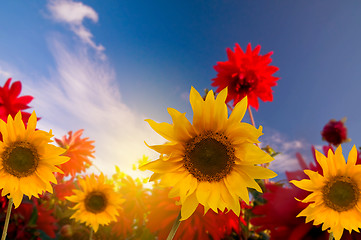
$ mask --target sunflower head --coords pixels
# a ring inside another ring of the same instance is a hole
[[[111,222],[116,220],[116,218],[119,214],[123,200],[114,190],[114,186],[106,183],[106,180],[103,174],[101,174],[97,177],[93,174],[89,177],[85,177],[85,179],[79,179],[79,184],[82,190],[73,190],[74,195],[66,197],[66,199],[77,204],[72,208],[76,212],[70,217],[75,219],[80,222],[83,222],[87,225],[92,227],[96,233],[100,225],[107,225]]]
[[[271,87],[276,86],[276,81],[280,78],[272,76],[272,74],[279,70],[274,66],[268,66],[272,61],[271,56],[272,52],[265,55],[260,55],[259,53],[261,48],[259,45],[252,50],[251,44],[248,45],[245,53],[240,46],[236,44],[234,52],[228,48],[227,50],[228,60],[224,62],[219,62],[213,68],[218,72],[217,77],[211,80],[213,81],[212,86],[218,87],[217,92],[219,92],[228,86],[229,93],[226,102],[233,100],[234,106],[246,96],[248,96],[249,104],[257,110],[259,106],[258,99],[259,98],[263,101],[272,101],[273,99],[272,91]]]
[[[300,212],[298,216],[306,216],[306,222],[314,220],[313,225],[323,224],[322,230],[328,229],[333,233],[336,240],[341,238],[344,229],[351,231],[354,230],[358,232],[361,227],[361,182],[360,178],[361,170],[361,165],[356,165],[357,157],[357,150],[355,146],[351,149],[346,163],[342,153],[341,144],[334,153],[330,149],[326,157],[316,150],[316,158],[323,171],[323,175],[310,170],[304,170],[305,174],[310,178],[299,181],[294,180],[290,182],[302,189],[311,192],[302,202],[306,203],[310,203],[304,210]]]
[[[150,170],[154,172],[150,180],[160,179],[163,186],[172,187],[168,197],[180,197],[182,220],[188,219],[197,207],[199,203],[203,205],[205,213],[211,208],[215,212],[226,210],[233,210],[239,217],[240,211],[240,198],[249,203],[248,187],[263,191],[254,179],[263,179],[277,176],[274,172],[265,168],[255,165],[272,161],[274,159],[254,144],[259,142],[258,137],[262,135],[262,128],[257,129],[250,124],[241,122],[247,107],[247,97],[237,104],[229,117],[225,101],[227,96],[227,89],[223,89],[215,99],[213,91],[209,91],[205,99],[192,87],[189,99],[193,109],[193,125],[189,122],[185,115],[172,108],[167,109],[173,120],[173,124],[163,123],[157,123],[152,120],[146,120],[155,131],[169,141],[162,145],[148,146],[161,154],[159,159],[141,166],[141,170]]]
[[[53,189],[49,182],[58,183],[52,172],[62,172],[57,166],[69,160],[69,158],[64,156],[60,156],[65,150],[50,144],[52,135],[50,130],[49,133],[40,130],[36,130],[36,126],[37,120],[35,112],[32,113],[29,119],[27,127],[25,128],[22,118],[21,112],[18,112],[14,119],[9,115],[6,123],[0,119],[0,131],[4,139],[0,144],[0,188],[3,188],[2,196],[9,194],[9,198],[13,198],[16,209],[20,204],[25,193],[29,198],[32,196],[38,197],[44,190],[52,193]]]

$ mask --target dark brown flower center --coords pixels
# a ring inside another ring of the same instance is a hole
[[[258,83],[258,78],[255,74],[254,71],[247,71],[241,74],[239,73],[234,76],[231,84],[233,89],[239,94],[243,97],[247,95],[250,92],[255,89]]]
[[[339,176],[334,179],[328,182],[324,187],[322,191],[324,201],[326,205],[334,210],[339,212],[346,211],[354,207],[359,199],[360,195],[360,190],[355,182],[351,178],[343,176]]]
[[[107,206],[107,199],[104,193],[95,191],[90,193],[86,196],[85,203],[85,207],[87,211],[94,213],[99,213],[105,210]]]
[[[231,171],[236,159],[234,152],[234,148],[229,141],[226,136],[220,133],[216,133],[209,131],[196,136],[193,138],[186,144],[185,148],[184,165],[187,170],[196,178],[200,181],[219,181],[229,174]]]
[[[14,176],[19,178],[28,176],[34,173],[37,168],[39,161],[39,154],[34,146],[27,142],[15,142],[4,150],[1,156],[3,164],[4,170],[8,173]]]

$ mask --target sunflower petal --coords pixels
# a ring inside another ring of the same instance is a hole
[[[180,221],[186,220],[187,219],[193,214],[197,207],[199,203],[198,204],[197,198],[195,193],[194,193],[188,197],[184,202],[181,209],[181,217]]]

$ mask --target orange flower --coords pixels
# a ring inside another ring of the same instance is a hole
[[[135,219],[139,225],[143,225],[145,220],[144,215],[146,211],[145,207],[144,200],[148,198],[149,194],[147,189],[145,189],[141,181],[135,181],[131,176],[125,175],[120,181],[120,187],[119,192],[125,200],[122,206],[126,215],[130,217],[131,219]]]
[[[113,233],[122,239],[125,239],[132,233],[133,229],[133,223],[132,219],[125,214],[123,208],[120,212],[119,216],[117,216],[117,218],[116,222],[112,223],[112,227],[111,229],[112,233]]]
[[[149,195],[149,190],[145,188],[141,180],[139,179],[134,179],[130,176],[120,171],[120,167],[116,166],[116,174],[113,174],[112,179],[113,184],[116,186],[117,190],[125,201],[122,205],[123,211],[119,215],[116,222],[112,224],[112,232],[123,239],[125,239],[132,234],[134,229],[140,229],[144,227],[145,221],[145,217],[146,211],[145,202]],[[137,227],[133,228],[134,223]]]
[[[92,163],[88,158],[94,158],[93,154],[94,152],[94,141],[87,140],[90,138],[81,138],[82,133],[84,129],[76,131],[73,136],[72,130],[68,132],[69,136],[63,136],[62,140],[55,138],[55,140],[60,147],[67,149],[64,155],[70,157],[69,161],[61,165],[61,168],[64,172],[64,176],[70,175],[73,177],[78,173],[84,172],[88,167],[92,165]]]

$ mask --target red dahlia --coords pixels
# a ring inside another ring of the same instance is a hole
[[[30,118],[30,113],[21,111],[27,109],[29,108],[28,104],[33,100],[33,96],[23,96],[19,97],[22,87],[21,82],[19,81],[13,82],[10,86],[11,78],[9,78],[6,82],[2,88],[0,85],[0,119],[6,122],[9,114],[14,118],[16,114],[20,111],[22,112],[22,118],[25,124],[27,123],[29,116]]]
[[[347,138],[347,129],[345,125],[346,118],[344,118],[339,121],[332,119],[325,125],[321,133],[322,137],[322,139],[335,146],[337,146],[342,143],[350,141],[351,140]]]
[[[237,43],[234,52],[231,49],[227,48],[228,61],[222,62],[217,62],[214,68],[218,73],[216,78],[212,79],[212,86],[218,87],[216,91],[219,92],[228,86],[228,93],[227,102],[233,100],[234,107],[241,99],[248,95],[248,103],[257,110],[259,109],[258,97],[263,101],[273,101],[272,91],[271,87],[276,86],[276,81],[280,78],[271,75],[280,69],[274,66],[268,66],[273,61],[270,57],[273,53],[272,51],[265,55],[259,55],[260,49],[261,49],[260,45],[256,46],[253,51],[249,42],[245,53]]]
[[[25,202],[21,204],[18,208],[13,210],[11,214],[11,218],[8,229],[7,235],[7,239],[21,240],[28,239],[33,239],[40,240],[40,236],[41,232],[45,233],[48,237],[45,239],[52,239],[56,237],[55,231],[58,229],[56,225],[57,221],[53,215],[53,210],[49,210],[40,205],[34,201],[35,202]]]

